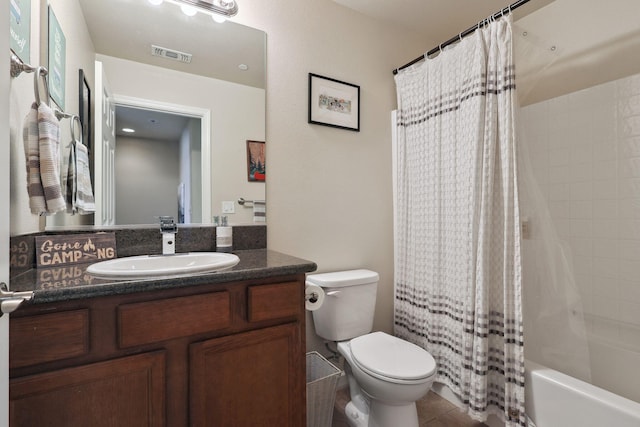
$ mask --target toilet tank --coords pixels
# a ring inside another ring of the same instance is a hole
[[[321,306],[313,312],[313,319],[317,335],[329,341],[342,341],[351,339],[368,333],[372,331],[375,308],[377,286],[379,278],[378,273],[368,270],[361,269],[308,275],[306,281],[322,287],[325,293],[325,299]]]

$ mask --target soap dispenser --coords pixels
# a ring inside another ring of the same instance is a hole
[[[221,252],[231,252],[233,244],[232,239],[232,227],[228,226],[227,217],[223,215],[220,220],[220,225],[216,227],[216,251]]]

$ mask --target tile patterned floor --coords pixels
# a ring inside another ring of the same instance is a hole
[[[457,407],[445,399],[433,392],[429,392],[424,398],[417,402],[417,408],[420,427],[487,427],[486,424],[473,420],[465,414],[461,413]],[[344,408],[349,401],[349,393],[347,388],[338,390],[333,418],[333,427],[349,427],[344,412]]]

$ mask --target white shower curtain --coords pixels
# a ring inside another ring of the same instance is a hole
[[[398,98],[397,143],[395,332],[399,336],[423,346],[433,355],[437,363],[437,381],[448,385],[466,405],[468,414],[481,421],[494,412],[510,426],[525,425],[524,400],[524,364],[521,295],[521,261],[515,142],[515,78],[512,49],[511,17],[507,16],[489,24],[437,56],[398,73],[396,79]]]

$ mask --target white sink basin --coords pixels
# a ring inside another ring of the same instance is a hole
[[[152,277],[181,274],[210,272],[217,271],[232,267],[240,262],[238,256],[229,253],[209,252],[193,252],[171,255],[147,255],[118,258],[100,262],[90,265],[86,271],[95,276],[126,278],[131,277]]]

